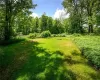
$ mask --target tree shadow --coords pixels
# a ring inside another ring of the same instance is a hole
[[[6,46],[17,43],[24,41],[26,40],[23,38],[22,39],[20,38],[15,39],[17,38],[14,39],[11,39],[6,41],[4,40],[5,41],[0,41],[0,46]]]
[[[74,51],[70,54],[73,54],[69,56],[65,56],[67,57],[63,60],[65,61],[69,64],[71,65],[78,64],[82,64],[86,66],[88,66],[94,70],[95,71],[97,72],[90,72],[92,71],[88,72],[84,72],[87,73],[88,77],[89,76],[94,80],[100,80],[100,76],[98,75],[100,75],[100,71],[92,66],[91,63],[92,62],[87,59],[85,59],[87,58],[82,55],[84,54],[80,54],[76,52],[78,51]],[[76,57],[79,56],[82,58],[75,60],[72,58]],[[90,48],[87,49],[92,50]],[[90,54],[89,52],[88,54]]]
[[[71,53],[71,55],[66,55],[66,58],[63,60],[65,61],[69,64],[73,65],[76,64],[88,64],[85,60],[85,59],[80,53],[75,50],[74,49]]]
[[[24,41],[22,42],[21,42],[15,45],[11,46],[8,47],[10,47],[9,50],[7,48],[3,49],[3,56],[0,56],[2,60],[3,63],[5,63],[5,64],[1,64],[0,67],[0,80],[76,80],[76,78],[75,74],[71,71],[67,69],[64,66],[63,62],[64,62],[63,58],[64,56],[62,52],[58,51],[53,52],[47,51],[47,50],[43,48],[38,46],[40,43],[32,41]]]

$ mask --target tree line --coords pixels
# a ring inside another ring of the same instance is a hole
[[[55,19],[55,20],[51,17],[47,16],[45,12],[40,18],[36,17],[36,18],[30,16],[30,19],[26,18],[29,20],[26,21],[26,19],[21,21],[25,21],[24,22],[24,24],[22,23],[23,22],[19,23],[18,27],[17,25],[17,29],[15,29],[19,32],[22,32],[22,34],[26,35],[30,33],[35,33],[33,32],[38,33],[40,33],[44,31],[48,30],[53,34],[65,33],[64,32],[65,28],[64,28],[62,23],[59,19]],[[28,23],[29,23],[27,26],[26,22]],[[22,27],[20,26],[19,25],[23,25]]]
[[[0,41],[6,41],[14,37],[15,36],[20,34],[27,35],[30,33],[35,33],[33,32],[40,33],[44,31],[49,30],[52,34],[69,33],[73,34],[74,33],[89,33],[100,32],[100,0],[63,0],[62,5],[63,5],[67,15],[68,12],[70,14],[69,18],[65,19],[53,19],[53,18],[46,15],[46,13],[45,13],[40,17],[39,18],[37,17],[35,18],[31,16],[32,12],[30,9],[35,9],[36,6],[38,6],[31,1],[33,0],[0,0]]]
[[[83,33],[84,31],[84,24],[86,24],[88,29],[87,28],[88,33],[93,33],[95,28],[99,26],[100,28],[100,0],[64,0],[62,4],[64,7],[66,11],[67,9],[67,11],[70,15],[69,21],[70,27],[71,28],[70,31],[72,33]]]

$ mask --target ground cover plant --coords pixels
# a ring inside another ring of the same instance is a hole
[[[89,60],[90,64],[92,64],[95,68],[100,69],[100,36],[80,36],[78,37],[74,37],[73,39],[80,49],[83,55]]]

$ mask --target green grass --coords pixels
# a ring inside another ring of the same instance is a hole
[[[79,48],[72,42],[70,38],[62,37],[57,37],[55,38],[48,38],[44,39],[42,38],[30,40],[28,39],[25,41],[20,42],[15,44],[12,44],[8,46],[2,47],[0,47],[0,60],[1,58],[0,67],[0,80],[100,80],[99,73],[99,71],[97,71],[89,65],[87,60],[81,56],[81,54]]]

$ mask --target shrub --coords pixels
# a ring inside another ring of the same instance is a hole
[[[100,36],[82,36],[80,37],[74,37],[74,42],[78,45],[81,50],[83,56],[88,59],[89,63],[95,67],[96,69],[100,69],[100,45],[99,47],[100,43]],[[97,46],[97,44],[98,44],[98,45]]]
[[[72,35],[77,37],[82,35],[78,33],[75,33]]]
[[[58,34],[52,34],[52,37],[58,37]]]
[[[90,49],[86,50],[88,49],[84,50],[84,56],[88,59],[90,63],[96,67],[98,69],[100,69],[100,52],[99,54],[100,50],[96,49]]]
[[[51,35],[50,31],[48,30],[49,31],[44,31],[41,33],[41,37],[44,38],[52,36]]]
[[[66,37],[66,34],[64,33],[59,35],[61,36],[59,37]]]
[[[95,33],[90,33],[89,35],[91,36],[95,36]]]
[[[37,33],[30,33],[28,36],[28,38],[33,39],[37,37]]]
[[[100,35],[100,27],[98,27],[95,29],[95,33],[96,35]]]
[[[60,34],[53,34],[52,37],[66,37],[66,34],[64,33]]]

